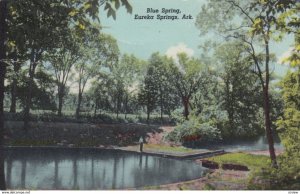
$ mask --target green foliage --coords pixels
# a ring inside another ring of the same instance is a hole
[[[279,156],[278,159],[279,168],[275,169],[268,166],[263,169],[262,171],[255,171],[249,179],[248,187],[249,189],[264,190],[299,190],[300,188],[300,176],[299,172],[300,166],[299,160],[291,158],[287,158],[287,157],[283,155],[284,156]]]
[[[147,69],[147,73],[145,77],[144,82],[140,89],[139,98],[138,96],[139,102],[140,104],[146,106],[147,112],[147,114],[150,114],[156,107],[158,91],[156,85],[157,87],[156,81],[157,81],[155,72],[155,68],[152,66],[151,66]]]
[[[281,141],[284,146],[284,153],[278,158],[278,162],[279,166],[278,169],[268,168],[263,172],[257,173],[256,175],[259,179],[264,180],[259,182],[251,179],[251,187],[258,189],[281,189],[279,190],[287,189],[292,190],[290,189],[300,190],[300,122],[300,71],[298,67],[293,71],[289,72],[281,82],[283,101],[284,99],[284,113],[277,121],[277,130],[279,134]]]
[[[190,116],[189,120],[185,120],[181,123],[176,126],[174,130],[167,135],[166,138],[172,141],[185,143],[183,144],[188,145],[193,145],[191,146],[205,144],[215,142],[217,142],[221,140],[221,134],[220,130],[216,127],[216,123],[212,120],[208,121],[204,121],[204,120],[198,117],[194,116]]]
[[[179,53],[178,55],[178,59],[170,63],[169,64],[169,73],[171,84],[176,90],[177,95],[181,98],[182,104],[184,108],[184,115],[186,119],[188,119],[189,113],[189,111],[190,101],[192,97],[201,87],[201,86],[205,84],[205,76],[203,76],[204,73],[206,69],[204,65],[201,63],[199,59],[193,58],[188,57],[186,53]]]
[[[282,117],[278,119],[277,124],[280,138],[285,149],[284,155],[280,157],[279,164],[279,169],[271,172],[270,171],[272,180],[277,182],[281,185],[285,187],[289,186],[296,189],[300,188],[300,152],[300,72],[299,68],[293,72],[289,72],[286,76],[282,82],[283,95],[284,105],[284,113]],[[279,184],[275,186],[279,188]]]
[[[48,110],[52,110],[52,111],[56,110],[55,98],[54,97],[53,92],[55,88],[55,83],[51,76],[44,71],[43,69],[39,69],[36,74],[35,77],[35,81],[33,85],[32,86],[32,95],[33,109]],[[25,75],[27,71],[24,71],[19,78],[20,82],[18,86],[17,87],[17,97],[20,101],[22,107],[23,106],[24,107],[26,103],[26,93],[28,89],[28,81],[26,80],[30,79]]]
[[[263,133],[263,124],[260,120],[260,116],[258,110],[262,109],[262,93],[260,84],[257,76],[252,71],[252,64],[247,51],[246,50],[246,45],[242,44],[239,42],[231,42],[220,45],[216,50],[215,56],[220,72],[220,77],[223,81],[220,85],[221,94],[220,99],[222,103],[221,108],[227,112],[227,121],[224,126],[222,134],[228,137],[233,136],[253,136]]]
[[[178,108],[176,109],[171,112],[171,116],[172,120],[176,123],[182,123],[186,120],[185,119],[182,114],[183,110],[182,108]]]
[[[159,55],[159,53],[155,53],[151,55],[151,56],[148,62],[146,73],[144,80],[140,88],[139,96],[138,98],[141,105],[146,106],[147,112],[149,114],[158,106],[160,107],[161,115],[166,111],[170,114],[170,109],[174,108],[174,92],[173,94],[174,89],[170,83],[170,78],[169,73],[167,68],[171,61],[165,57]]]

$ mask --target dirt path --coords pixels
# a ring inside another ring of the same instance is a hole
[[[159,132],[148,133],[148,138],[146,140],[148,144],[152,144],[165,145],[174,145],[174,142],[169,142],[164,139],[165,135],[168,133],[169,133],[174,130],[174,126],[161,126],[160,128],[162,131],[158,133]]]
[[[255,150],[251,151],[247,151],[246,153],[252,154],[255,155],[262,155],[269,156],[270,154],[269,155],[269,150]],[[277,149],[276,148],[275,153],[277,156],[283,153],[285,151],[282,149]]]
[[[152,188],[142,188],[145,189],[169,190],[246,190],[247,188],[247,184],[246,186],[247,179],[249,172],[241,171],[218,170],[215,170],[205,176],[205,177],[189,181],[182,182],[170,184],[165,185],[155,186]]]

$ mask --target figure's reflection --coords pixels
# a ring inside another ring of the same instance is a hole
[[[142,157],[144,156],[140,155],[139,158],[139,167],[141,170],[142,166]]]
[[[148,155],[146,155],[145,169],[146,172],[148,172]]]

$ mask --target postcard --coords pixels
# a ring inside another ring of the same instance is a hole
[[[56,191],[151,190],[197,190],[201,191],[216,190],[242,191],[249,190],[286,190],[292,193],[298,193],[300,188],[300,70],[299,1],[264,0],[77,0],[0,0],[0,152],[0,191],[5,192]]]

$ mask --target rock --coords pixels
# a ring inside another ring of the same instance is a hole
[[[215,162],[207,160],[202,160],[201,163],[202,161],[202,166],[210,169],[219,169],[219,164]]]
[[[248,167],[246,166],[235,164],[222,164],[222,169],[225,170],[230,170],[245,171],[249,171]]]

